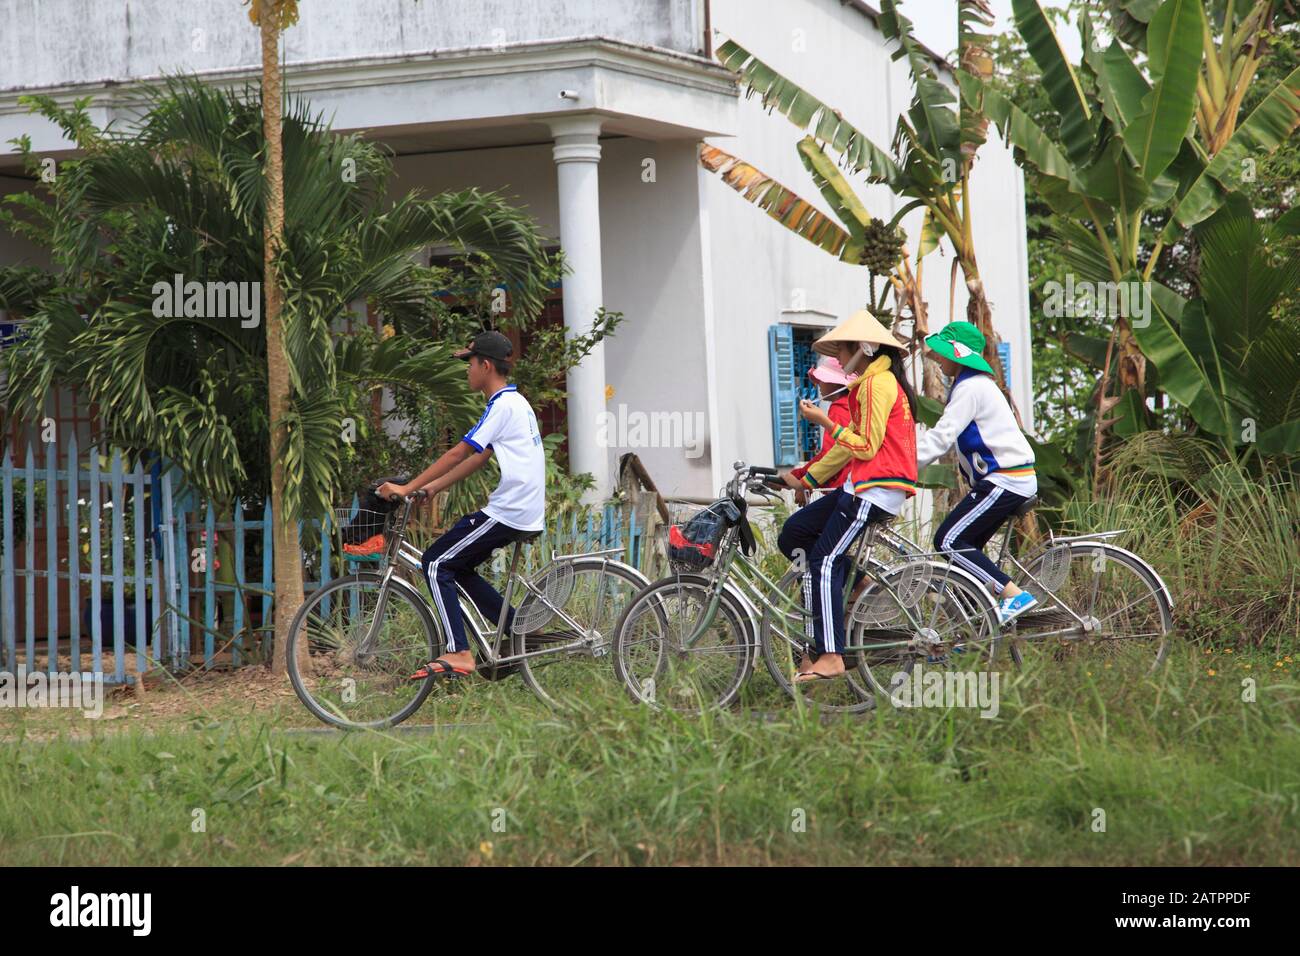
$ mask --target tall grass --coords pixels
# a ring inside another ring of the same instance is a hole
[[[826,721],[789,706],[763,716],[743,711],[687,719],[637,706],[617,695],[590,699],[576,716],[556,717],[539,708],[516,682],[466,689],[457,718],[476,710],[480,726],[411,734],[297,735],[266,723],[209,723],[159,735],[101,735],[91,741],[0,746],[0,864],[672,864],[676,863],[909,864],[1300,864],[1300,689],[1287,673],[1261,674],[1256,698],[1246,701],[1235,675],[1210,676],[1201,655],[1181,646],[1167,670],[1151,679],[1047,663],[1004,673],[998,718],[986,721],[968,709],[880,710],[864,718]]]
[[[1300,494],[1292,476],[1272,470],[1252,474],[1243,463],[1225,460],[1213,445],[1188,437],[1147,433],[1130,440],[1111,458],[1108,483],[1098,497],[1082,496],[1067,503],[1061,513],[1066,530],[1128,529],[1121,544],[1155,564],[1173,593],[1176,625],[1182,634],[1213,643],[1270,648],[1275,655],[1295,651],[1300,643]]]

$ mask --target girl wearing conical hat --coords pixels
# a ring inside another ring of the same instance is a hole
[[[816,488],[848,466],[848,475],[840,487],[801,509],[787,520],[777,540],[781,551],[792,560],[800,550],[804,556],[803,599],[810,616],[806,632],[813,649],[799,664],[798,683],[829,679],[843,674],[845,637],[843,595],[850,548],[868,524],[893,518],[916,489],[915,396],[903,370],[904,353],[894,336],[870,313],[862,309],[813,344],[817,352],[836,358],[851,377],[848,384],[851,421],[846,425],[835,424],[814,402],[800,401],[800,415],[828,431],[834,447],[808,466],[800,477],[788,472],[782,477],[791,488]]]

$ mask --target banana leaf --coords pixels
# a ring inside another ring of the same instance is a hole
[[[1071,332],[1066,335],[1065,348],[1069,353],[1086,362],[1099,372],[1103,370],[1106,363],[1106,354],[1109,343],[1107,339],[1075,332]],[[1115,358],[1112,354],[1112,366]]]
[[[951,466],[934,463],[921,468],[918,474],[918,487],[925,489],[954,489],[958,487],[958,481],[956,470]]]
[[[1104,51],[1093,49],[1093,26],[1086,16],[1082,22],[1084,29],[1084,59],[1094,74],[1103,111],[1116,127],[1123,128],[1135,120],[1142,110],[1142,103],[1151,90],[1150,85],[1117,40],[1113,40]]]
[[[1044,89],[1060,117],[1060,133],[1066,156],[1076,165],[1083,165],[1092,149],[1095,130],[1092,115],[1077,75],[1066,57],[1053,28],[1036,0],[1012,0],[1016,26],[1025,42],[1028,51],[1041,71]]]
[[[1286,236],[1295,236],[1300,235],[1300,206],[1294,206],[1280,217],[1274,225],[1274,228],[1279,235]]]
[[[1059,181],[1064,188],[1070,189],[1074,169],[1066,155],[1031,118],[1006,97],[987,86],[968,73],[958,71],[958,80],[964,97],[979,99],[984,110],[1006,140],[1020,151],[1023,157],[1041,176]]]
[[[943,413],[944,404],[932,398],[922,395],[917,395],[918,410],[917,419],[928,427],[934,427]]]
[[[715,53],[721,64],[744,80],[748,91],[759,94],[765,107],[776,109],[801,130],[810,129],[816,138],[829,145],[853,172],[865,170],[869,181],[884,183],[897,192],[905,185],[906,175],[888,153],[880,149],[835,110],[795,84],[733,41],[727,39]]]
[[[989,49],[990,39],[987,32],[995,24],[995,17],[987,0],[958,0],[958,45],[959,61],[964,69],[982,77],[992,77],[994,65]],[[987,139],[988,119],[974,102],[963,99],[960,105],[960,120],[962,151],[968,162]]]
[[[873,218],[847,180],[818,144],[813,137],[805,136],[797,145],[800,157],[824,197],[855,239],[859,239]]]
[[[1075,485],[1075,479],[1069,468],[1066,456],[1060,445],[1055,442],[1041,442],[1026,433],[1025,437],[1034,454],[1036,476],[1038,480],[1040,500],[1049,505],[1059,504],[1073,493]]]
[[[1078,171],[1075,178],[1076,190],[1088,198],[1101,201],[1126,218],[1131,213],[1144,207],[1150,192],[1148,182],[1130,158],[1126,149],[1125,141],[1118,136],[1113,136],[1098,157],[1088,166]]]
[[[897,41],[900,47],[893,55],[894,60],[907,58],[914,84],[914,94],[908,112],[921,149],[939,165],[948,159],[959,169],[962,161],[961,147],[962,139],[959,116],[948,106],[958,100],[947,85],[939,80],[934,69],[931,54],[914,39],[911,21],[899,11],[895,0],[883,0],[878,24],[886,39]]]
[[[1158,6],[1159,0],[1107,0],[1108,24],[1116,36],[1129,46],[1145,52],[1146,44],[1147,24]]]
[[[748,163],[718,148],[703,143],[700,148],[701,164],[711,172],[717,173],[729,186],[791,231],[830,253],[847,261],[858,263],[861,257],[861,243],[855,246],[851,235],[840,225],[789,189]]]
[[[1162,235],[1167,242],[1176,241],[1181,228],[1191,227],[1212,215],[1224,202],[1230,190],[1241,185],[1243,175],[1252,163],[1257,163],[1273,153],[1300,125],[1300,67],[1279,83],[1237,128],[1233,135],[1208,164],[1182,197]]]
[[[1150,183],[1166,169],[1176,156],[1191,124],[1197,101],[1196,92],[1200,66],[1203,56],[1203,14],[1200,0],[1166,0],[1153,17],[1147,31],[1149,68],[1156,82],[1143,101],[1142,111],[1121,130],[1124,142],[1130,149],[1145,182]]]
[[[1154,301],[1150,323],[1132,328],[1134,335],[1146,358],[1159,368],[1164,391],[1190,411],[1199,425],[1212,434],[1226,437],[1229,427],[1223,406],[1207,373],[1158,301]],[[1187,304],[1182,315],[1182,323],[1203,321],[1203,302],[1198,299]]]

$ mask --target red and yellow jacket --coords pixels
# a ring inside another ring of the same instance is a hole
[[[917,468],[915,424],[903,389],[889,369],[889,357],[881,356],[873,361],[862,375],[851,383],[849,402],[852,419],[851,424],[838,426],[830,433],[835,447],[809,465],[801,479],[809,488],[816,488],[848,464],[855,494],[874,486],[903,490],[910,496],[916,493]]]
[[[827,410],[828,416],[835,426],[851,426],[852,414],[849,408],[849,395],[844,394],[834,400]],[[836,447],[832,434],[833,429],[823,429],[822,444],[821,450],[804,465],[791,469],[791,473],[795,478],[802,479],[808,469]],[[846,461],[842,469],[828,481],[822,483],[819,487],[840,488],[850,476],[851,463]]]

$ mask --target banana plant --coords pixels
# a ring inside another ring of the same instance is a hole
[[[1018,161],[1037,175],[1039,195],[1051,206],[1070,245],[1071,261],[1085,279],[1118,282],[1149,280],[1163,248],[1190,227],[1212,215],[1231,191],[1241,158],[1266,156],[1300,124],[1300,70],[1285,79],[1234,131],[1211,158],[1195,135],[1208,27],[1201,0],[1170,0],[1125,4],[1127,12],[1150,15],[1143,32],[1146,55],[1140,67],[1117,37],[1103,50],[1086,14],[1081,23],[1086,55],[1077,68],[1068,61],[1051,24],[1036,0],[1012,0],[1016,25],[1041,73],[1043,85],[1059,118],[1060,137],[1053,139],[1009,100],[965,70],[959,77],[964,96],[980,103],[1000,132],[1016,147]],[[1094,432],[1094,460],[1100,464],[1103,437],[1112,427],[1134,432],[1145,426],[1148,365],[1128,316],[1118,315],[1105,351]],[[1157,236],[1147,223],[1153,213],[1165,213],[1168,223]]]
[[[1300,234],[1300,210],[1293,210],[1272,223],[1257,218],[1244,196],[1234,195],[1212,216],[1194,229],[1201,257],[1198,281],[1200,295],[1187,302],[1170,293],[1158,299],[1151,323],[1136,329],[1139,342],[1159,371],[1163,390],[1188,409],[1201,430],[1216,437],[1229,452],[1240,445],[1263,456],[1300,455],[1300,318],[1284,305],[1300,296],[1300,253],[1290,241]]]
[[[729,38],[717,48],[716,58],[746,84],[747,92],[759,94],[765,107],[778,111],[807,134],[798,144],[800,158],[825,198],[844,223],[849,236],[838,242],[833,253],[852,262],[866,210],[841,169],[851,175],[861,174],[870,182],[885,185],[908,201],[889,224],[894,225],[915,208],[925,212],[917,247],[916,272],[904,256],[890,280],[899,302],[910,306],[920,332],[925,332],[926,310],[918,290],[922,259],[946,237],[955,252],[954,273],[960,267],[968,292],[967,317],[986,334],[986,356],[1003,383],[995,329],[976,257],[970,199],[970,175],[977,150],[985,140],[988,119],[977,102],[961,100],[937,75],[931,54],[914,39],[911,21],[900,12],[897,0],[883,0],[879,26],[886,37],[898,43],[894,58],[906,58],[913,81],[913,97],[906,114],[900,116],[888,151],[874,143],[841,114]],[[992,64],[984,32],[994,20],[986,0],[958,0],[959,59],[976,76],[991,76]],[[780,193],[742,190],[752,200],[762,194],[769,208],[781,211],[774,218],[820,244],[815,232],[825,226],[801,208],[781,204]],[[927,366],[926,394],[933,392],[938,376]],[[706,168],[712,168],[705,152],[701,153]],[[838,165],[826,152],[838,154]],[[739,176],[733,163],[727,170]]]
[[[1290,0],[1209,0],[1203,22],[1203,44],[1206,52],[1197,86],[1197,137],[1207,156],[1215,156],[1232,137],[1236,129],[1242,102],[1268,52],[1268,41],[1281,23],[1294,21],[1296,10]],[[1161,0],[1107,0],[1111,26],[1117,37],[1139,52],[1148,53],[1147,36],[1150,22]]]

